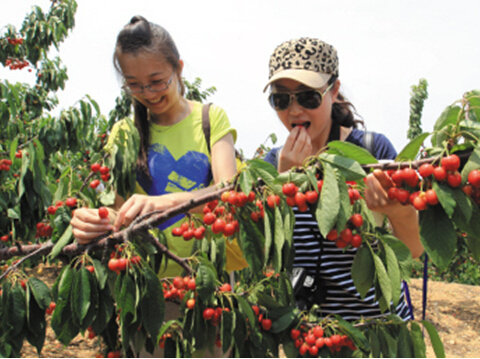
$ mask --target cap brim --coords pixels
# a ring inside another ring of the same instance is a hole
[[[307,70],[299,69],[293,69],[281,71],[271,77],[265,87],[263,91],[264,93],[270,85],[275,82],[281,79],[289,79],[297,81],[311,88],[318,89],[322,87],[327,84],[332,75],[330,74],[325,74]]]

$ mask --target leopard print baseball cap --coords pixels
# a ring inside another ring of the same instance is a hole
[[[269,80],[264,89],[264,93],[271,84],[280,79],[293,79],[311,88],[318,89],[324,86],[332,76],[338,76],[338,58],[336,49],[332,46],[319,39],[311,38],[300,38],[283,42],[278,46],[270,57],[269,66]]]

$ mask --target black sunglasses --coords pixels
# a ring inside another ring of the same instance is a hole
[[[287,109],[290,105],[294,96],[299,105],[307,109],[314,109],[318,108],[322,104],[323,98],[328,91],[332,88],[333,84],[330,84],[327,88],[323,93],[317,90],[306,90],[295,92],[275,92],[270,94],[269,98],[269,102],[273,109],[277,111],[282,111]]]

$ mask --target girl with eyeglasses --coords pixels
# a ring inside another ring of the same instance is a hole
[[[279,172],[284,172],[295,166],[301,166],[305,159],[318,153],[331,141],[336,140],[346,141],[364,147],[364,131],[357,128],[361,121],[356,119],[353,105],[347,101],[340,91],[337,51],[334,47],[318,39],[310,38],[300,38],[284,42],[279,45],[271,56],[269,64],[269,80],[264,91],[270,87],[269,102],[280,120],[290,133],[282,147],[272,149],[266,156],[264,160],[276,166]],[[339,249],[334,242],[321,237],[316,220],[309,212],[303,212],[294,207],[296,222],[293,236],[295,254],[294,267],[304,268],[309,276],[316,279],[316,285],[321,289],[309,297],[321,307],[321,316],[332,315],[339,315],[348,320],[384,316],[381,312],[372,287],[363,301],[355,288],[351,275],[351,267],[357,249]],[[412,206],[405,206],[388,198],[387,191],[392,185],[390,180],[382,171],[378,170],[366,176],[366,186],[365,201],[371,210],[386,215],[392,228],[394,235],[406,244],[414,258],[419,257],[424,250],[420,242],[417,214]],[[376,132],[373,139],[373,155],[378,159],[395,159],[396,152],[388,138]],[[394,312],[405,319],[410,319],[410,311],[404,299],[403,288],[401,299]]]
[[[134,123],[140,135],[140,145],[137,163],[137,181],[135,193],[126,200],[117,196],[115,206],[116,211],[110,210],[110,218],[100,219],[96,209],[78,208],[71,221],[73,233],[78,243],[85,244],[112,230],[115,232],[128,225],[137,217],[153,211],[163,211],[217,189],[212,184],[230,180],[236,173],[236,167],[234,147],[237,132],[231,126],[224,110],[212,104],[209,113],[211,128],[210,140],[211,152],[208,148],[202,125],[202,104],[184,98],[185,88],[181,78],[184,63],[170,34],[161,26],[152,23],[140,16],[135,16],[118,34],[114,54],[114,65],[124,81],[124,89],[133,97],[134,111]],[[173,237],[170,230],[186,216],[181,214],[160,225],[166,236],[169,250],[183,258],[190,256],[193,242]],[[181,273],[180,266],[170,260],[167,269],[160,274],[165,277],[172,277]],[[122,120],[112,130],[111,138],[114,139]]]

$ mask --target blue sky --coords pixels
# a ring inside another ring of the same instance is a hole
[[[209,99],[225,109],[238,133],[237,147],[243,149],[248,158],[270,133],[276,134],[282,143],[287,133],[266,101],[267,95],[262,92],[268,76],[268,62],[270,54],[277,45],[285,40],[303,36],[317,37],[337,47],[340,64],[340,79],[347,97],[355,106],[370,130],[385,133],[399,152],[406,144],[409,116],[409,103],[411,87],[424,77],[428,82],[429,98],[426,102],[422,120],[424,131],[429,131],[445,107],[460,99],[464,92],[480,88],[480,29],[479,25],[480,2],[475,0],[439,1],[396,0],[338,1],[311,0],[294,2],[281,0],[205,1],[101,1],[79,0],[76,18],[76,27],[60,48],[60,55],[68,70],[69,79],[66,89],[59,94],[60,108],[67,108],[88,93],[97,101],[105,115],[112,109],[121,85],[112,65],[112,54],[116,35],[132,16],[138,14],[165,27],[174,38],[185,63],[184,76],[191,81],[198,77],[202,78],[204,87],[215,86],[218,92]],[[19,28],[25,16],[35,4],[47,9],[50,4],[48,0],[20,0],[3,7],[0,16],[0,29],[9,23]],[[33,75],[26,72],[13,72],[0,68],[0,77],[15,81],[33,82]]]

